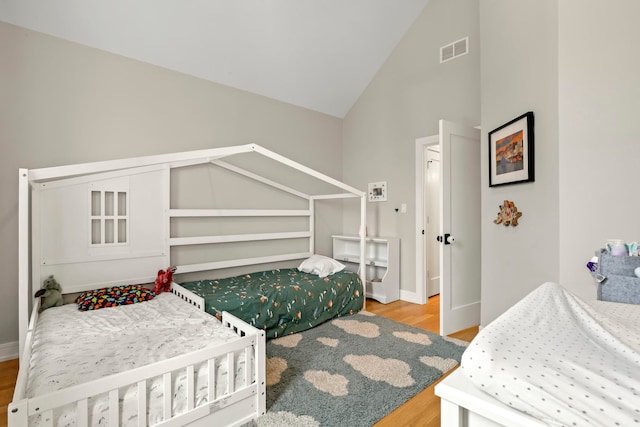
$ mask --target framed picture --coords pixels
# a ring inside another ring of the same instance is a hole
[[[387,187],[386,182],[378,182],[374,183],[368,183],[368,198],[369,202],[378,202],[387,200]]]
[[[503,185],[534,181],[534,119],[533,112],[528,112],[495,129],[488,134],[489,142],[489,187]]]

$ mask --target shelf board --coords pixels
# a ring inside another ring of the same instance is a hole
[[[338,254],[333,257],[338,261],[360,264],[360,258],[356,256],[348,254],[347,255],[343,254]],[[375,267],[382,267],[387,268],[387,260],[371,258],[366,258],[364,263],[368,266]]]

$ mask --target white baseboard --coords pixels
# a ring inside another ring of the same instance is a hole
[[[400,299],[404,301],[410,302],[412,303],[421,304],[420,300],[418,297],[417,293],[408,291],[400,290]]]
[[[11,342],[0,344],[0,362],[19,358],[18,357],[19,349],[19,341],[14,341],[16,342]]]

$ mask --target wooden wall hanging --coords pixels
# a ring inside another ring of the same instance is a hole
[[[502,224],[505,226],[518,226],[518,219],[522,216],[522,212],[519,212],[514,202],[505,199],[503,204],[499,206],[500,210],[497,217],[494,221],[495,224]]]

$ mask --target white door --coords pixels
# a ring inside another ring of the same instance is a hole
[[[441,287],[440,298],[440,334],[445,335],[480,324],[480,250],[481,246],[480,233],[480,190],[480,130],[460,126],[440,119],[439,126],[440,154],[440,176],[442,187],[441,203],[440,256]]]
[[[427,297],[431,297],[440,293],[440,248],[436,239],[440,232],[440,217],[441,211],[440,204],[441,194],[439,145],[429,147],[425,152],[425,181],[424,186],[426,191],[424,199],[425,207],[426,241],[427,245],[426,256],[426,265]]]

